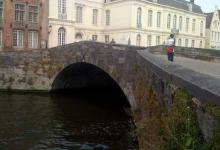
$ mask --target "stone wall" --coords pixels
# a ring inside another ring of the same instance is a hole
[[[195,109],[197,113],[197,118],[205,140],[212,136],[216,121],[214,118],[210,119],[211,114],[204,110],[203,104],[220,105],[220,82],[219,80],[206,75],[195,72],[169,62],[165,62],[154,56],[157,53],[161,53],[162,47],[152,47],[148,49],[141,47],[136,47],[121,45],[113,45],[94,42],[78,42],[80,43],[71,44],[46,50],[24,51],[20,51],[0,52],[0,89],[5,90],[50,91],[53,87],[53,83],[58,74],[64,69],[70,65],[80,62],[88,63],[98,67],[104,71],[118,83],[131,105],[134,113],[139,114],[136,118],[140,117],[144,118],[150,114],[150,116],[154,116],[161,115],[161,112],[156,110],[165,106],[166,110],[172,110],[173,106],[174,97],[179,89],[183,89],[191,96],[190,100],[196,105]],[[155,105],[148,107],[143,102],[147,103],[151,102]],[[177,49],[177,51],[181,51],[180,55],[183,55],[181,49]],[[215,54],[208,54],[214,58]]]
[[[165,90],[166,88],[162,83],[163,80],[177,86],[187,89],[189,93],[200,100],[214,104],[220,105],[219,96],[220,98],[220,81],[209,76],[192,71],[171,63],[165,62],[154,56],[155,53],[162,52],[162,47],[152,47],[147,50],[145,48],[120,45],[114,45],[92,42],[79,42],[81,43],[71,44],[46,50],[16,51],[0,52],[0,89],[29,90],[42,90],[47,91],[51,90],[53,81],[60,71],[72,64],[79,62],[86,62],[94,65],[100,68],[110,75],[119,85],[129,97],[129,93],[133,91],[132,87],[134,84],[134,78],[136,74],[135,69],[139,66],[143,69],[145,73],[148,80],[157,76],[159,78],[154,80],[155,84],[162,84],[155,89],[160,89],[161,85]],[[220,55],[219,52],[215,51],[208,53],[208,50],[202,50],[196,49],[204,56],[208,54],[212,58],[217,60]],[[176,49],[178,55],[183,55],[183,48],[177,48]],[[189,49],[187,53],[197,53],[193,50]],[[155,74],[153,77],[147,77],[149,73]]]

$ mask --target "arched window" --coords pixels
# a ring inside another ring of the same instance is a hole
[[[181,32],[182,28],[182,16],[180,16],[179,19],[179,29]]]
[[[188,39],[185,39],[185,47],[188,47]]]
[[[192,26],[192,32],[195,32],[196,28],[196,21],[197,20],[193,19]]]
[[[167,28],[170,29],[171,23],[171,16],[172,15],[168,14],[167,21]]]
[[[200,43],[199,47],[202,48],[203,48],[203,42],[201,40]]]
[[[148,27],[152,27],[153,21],[153,12],[154,11],[150,10],[148,12]]]
[[[151,46],[152,44],[152,35],[148,35],[147,38],[147,46]]]
[[[200,36],[204,37],[203,36],[203,25],[204,27],[203,22],[202,20],[200,23]]]
[[[59,27],[58,34],[58,45],[60,46],[65,45],[65,33],[66,35],[65,30],[62,26],[60,29]]]
[[[75,35],[75,41],[78,42],[82,40],[83,38],[83,34],[81,32],[77,32]]]
[[[177,20],[177,16],[175,15],[174,14],[173,21],[173,28],[176,29]]]
[[[157,12],[157,27],[159,28],[161,25],[161,12]]]
[[[180,38],[178,41],[178,46],[182,46],[182,40]]]
[[[142,9],[139,7],[137,10],[137,28],[141,28],[142,24],[141,20],[142,16]]]
[[[139,33],[136,38],[136,45],[139,46],[141,45],[141,35]]]

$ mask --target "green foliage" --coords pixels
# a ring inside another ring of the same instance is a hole
[[[173,99],[173,103],[172,110],[168,112],[164,113],[166,114],[162,119],[163,124],[164,126],[163,128],[164,132],[162,136],[163,138],[163,142],[164,142],[161,147],[161,149],[166,150],[174,150],[178,149],[183,150],[205,150],[207,146],[206,145],[200,133],[199,127],[196,116],[195,111],[195,107],[191,100],[190,94],[189,96],[186,91],[181,90],[177,90],[175,94]]]
[[[117,81],[119,81],[119,79],[121,74],[119,70],[115,68],[113,68],[112,73],[111,73],[113,78]]]
[[[139,67],[137,67],[136,79],[134,89],[134,94],[137,101],[137,108],[139,108],[134,111],[134,115],[137,127],[135,131],[138,138],[140,150],[219,150],[220,138],[220,109],[216,107],[209,107],[208,109],[210,113],[215,115],[218,119],[218,125],[213,139],[206,143],[201,133],[198,122],[196,114],[196,110],[197,106],[193,103],[192,98],[187,91],[183,90],[176,90],[173,99],[172,108],[169,110],[159,103],[156,97],[156,93],[150,84],[150,81],[146,81],[146,77]]]
[[[219,150],[220,148],[220,107],[215,105],[205,104],[203,105],[205,106],[203,106],[205,110],[215,117],[216,121],[216,129],[215,127],[213,138],[209,140],[208,146],[215,150]]]

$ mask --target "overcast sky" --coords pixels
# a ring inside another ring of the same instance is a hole
[[[195,0],[195,3],[201,6],[203,11],[206,12],[212,12],[214,9],[216,5],[217,5],[220,10],[220,0]]]

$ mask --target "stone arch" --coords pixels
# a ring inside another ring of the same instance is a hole
[[[108,90],[112,90],[116,92],[119,97],[120,101],[114,100],[113,99],[113,103],[116,103],[124,106],[129,107],[131,106],[119,84],[111,77],[111,75],[99,67],[90,63],[84,62],[78,62],[71,64],[66,67],[57,74],[52,84],[52,87],[51,92],[61,92],[65,91],[66,92],[70,92],[75,91],[80,89],[87,90],[92,90],[96,89],[101,90],[103,89]],[[120,100],[123,99],[123,101]]]

